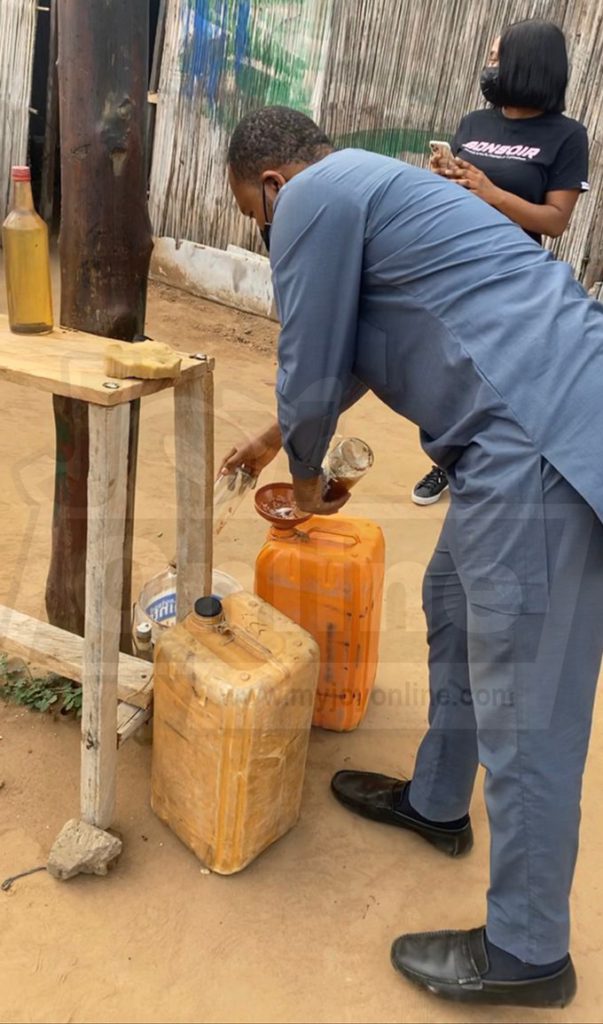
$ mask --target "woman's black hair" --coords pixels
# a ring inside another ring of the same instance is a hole
[[[516,23],[508,27],[501,36],[499,51],[499,80],[501,105],[560,113],[565,109],[565,96],[568,79],[568,60],[565,36],[560,28],[550,21],[534,19]]]

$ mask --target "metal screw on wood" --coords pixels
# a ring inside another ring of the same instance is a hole
[[[207,361],[207,355],[200,353],[196,353],[191,356],[191,358],[192,358],[199,361]]]
[[[115,382],[104,382],[102,386],[107,389],[114,390],[118,389],[120,388],[120,384]]]

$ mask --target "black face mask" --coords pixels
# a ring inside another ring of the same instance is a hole
[[[502,106],[500,94],[499,66],[487,66],[482,71],[480,78],[480,85],[482,93],[487,102],[491,103],[493,106],[498,107]]]
[[[266,196],[265,181],[262,184],[263,208],[265,223],[264,228],[258,230],[260,234],[267,251],[270,252],[270,240],[271,224],[268,220],[267,200]]]

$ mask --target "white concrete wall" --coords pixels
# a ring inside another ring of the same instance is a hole
[[[272,319],[276,320],[269,260],[265,257],[235,246],[229,246],[228,250],[216,249],[188,241],[182,241],[177,248],[174,238],[164,237],[155,239],[150,275],[153,279],[213,301]]]

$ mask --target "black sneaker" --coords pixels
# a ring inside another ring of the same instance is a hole
[[[434,465],[431,470],[414,488],[411,496],[414,503],[421,506],[428,505],[438,502],[443,494],[449,489],[448,481],[446,472]]]

